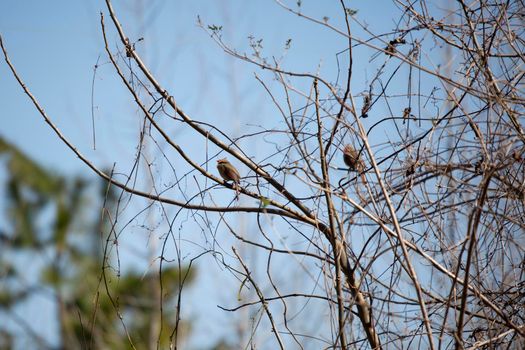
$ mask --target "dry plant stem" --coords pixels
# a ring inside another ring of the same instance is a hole
[[[458,0],[461,5],[470,30],[470,36],[476,48],[477,53],[481,56],[481,61],[484,65],[482,69],[489,83],[488,90],[493,90],[494,98],[503,108],[509,117],[518,135],[525,145],[525,134],[513,111],[508,107],[506,100],[502,98],[502,93],[492,72],[487,62],[485,49],[482,48],[479,42],[472,23],[467,6],[462,0]]]
[[[428,318],[428,315],[424,301],[423,296],[416,273],[412,266],[405,243],[405,240],[402,238],[401,231],[395,210],[390,199],[389,193],[384,184],[380,175],[379,169],[372,154],[366,133],[359,118],[356,118],[360,134],[371,160],[373,168],[377,178],[383,194],[383,196],[388,206],[394,225],[395,230],[398,235],[403,254],[405,258],[407,266],[407,271],[414,284],[422,312],[424,324],[426,329],[430,347],[434,348],[430,322]],[[461,105],[454,97],[456,103],[454,109]],[[408,63],[413,66],[413,61]],[[460,100],[461,101],[465,95],[464,93]],[[351,100],[352,96],[350,96]]]
[[[346,349],[347,345],[344,326],[345,322],[344,301],[342,287],[341,264],[342,259],[348,260],[346,256],[346,252],[342,248],[338,249],[338,245],[342,247],[341,239],[336,236],[335,213],[331,196],[330,183],[325,154],[323,149],[322,130],[323,128],[319,112],[319,99],[318,84],[317,80],[314,80],[315,104],[318,131],[317,135],[318,141],[320,158],[323,180],[322,185],[328,211],[330,229],[332,234],[330,238],[336,269],[336,285],[338,313],[338,329],[341,348]]]
[[[293,298],[302,297],[306,299],[313,298],[325,301],[336,304],[337,302],[327,297],[313,294],[301,294],[295,293],[293,294],[280,295],[275,297],[265,297],[264,301],[276,301],[289,298]],[[218,305],[217,307],[225,311],[232,312],[237,311],[243,308],[254,305],[261,304],[260,300],[249,302],[244,303],[232,308],[228,308]]]
[[[310,159],[307,154],[307,152],[301,145],[301,141],[298,137],[297,131],[292,118],[290,123],[288,120],[285,113],[275,98],[273,94],[266,84],[259,78],[257,74],[255,74],[255,78],[260,82],[263,87],[267,92],[271,98],[273,103],[279,110],[283,118],[290,130],[292,130],[291,134],[303,159],[304,159],[310,172],[316,177],[318,182],[322,181],[317,176],[317,175],[313,169],[312,163]],[[285,95],[286,93],[288,104],[289,102],[289,93],[282,74],[276,73],[279,74],[279,81],[283,84]],[[292,114],[291,107],[289,104],[289,112],[291,116]]]
[[[352,39],[348,15],[346,11],[346,7],[343,0],[340,0],[345,18],[346,27],[348,35],[348,51],[349,61],[347,73],[348,75],[347,77],[345,91],[342,100],[345,103],[347,99],[351,90],[352,69],[353,63]],[[339,125],[343,117],[343,113],[345,109],[343,104],[341,103],[339,111],[335,118],[335,122],[332,128],[330,136],[325,148],[325,156],[327,155],[336,133],[339,129]]]
[[[465,350],[471,350],[484,349],[488,348],[486,346],[496,342],[498,340],[508,336],[509,335],[516,331],[517,330],[511,329],[491,338],[481,341],[479,341],[475,343],[470,347]],[[520,328],[524,330],[525,330],[525,326],[521,326]]]
[[[129,345],[132,349],[136,349],[131,336],[128,330],[128,327],[124,321],[124,316],[120,307],[120,298],[114,296],[110,288],[112,282],[110,277],[106,274],[106,269],[109,268],[109,261],[110,251],[113,246],[109,243],[117,239],[116,228],[119,216],[112,217],[111,213],[106,208],[106,203],[105,201],[103,212],[107,217],[107,221],[111,224],[105,242],[102,257],[103,255],[102,269],[100,274],[99,283],[104,283],[106,294],[110,301],[113,307],[121,325],[126,335]],[[106,188],[106,199],[110,186],[109,181]],[[118,200],[119,204],[124,192],[123,190]],[[120,259],[117,252],[117,259],[119,266],[120,264]],[[114,173],[114,165],[111,171],[111,178]],[[115,210],[118,214],[119,209],[117,204]],[[117,269],[120,270],[120,265]]]
[[[504,322],[507,326],[513,329],[521,335],[525,337],[525,327],[519,326],[515,324],[510,320],[508,318],[502,310],[482,293],[479,289],[472,285],[467,283],[438,262],[431,256],[416,245],[409,241],[404,240],[405,245],[426,259],[439,271],[443,273],[453,280],[456,281],[472,291],[475,295],[479,297],[482,302],[493,310]],[[388,234],[395,238],[400,239],[396,232],[384,224],[382,220],[371,213],[352,199],[348,197],[345,199],[347,200],[370,219],[377,224]]]
[[[414,284],[419,302],[423,320],[427,333],[430,349],[435,349],[434,344],[431,325],[430,322],[422,291],[415,270],[412,265],[405,240],[403,237],[401,228],[398,221],[396,212],[390,199],[390,196],[381,176],[380,171],[376,163],[374,155],[369,143],[368,138],[360,119],[356,116],[356,121],[358,126],[361,138],[369,156],[375,174],[389,210],[397,237],[401,247],[405,261],[408,273]]]
[[[487,100],[492,100],[496,98],[496,96],[490,95],[469,86],[466,86],[455,81],[441,74],[437,71],[433,71],[412,61],[410,58],[403,55],[398,51],[394,52],[389,52],[383,47],[376,46],[365,40],[356,37],[352,37],[352,40],[360,44],[370,48],[376,51],[384,53],[396,58],[416,68],[421,71],[429,74],[455,87],[476,97]],[[328,28],[345,37],[348,37],[348,34],[328,23],[314,18],[303,13],[296,11],[285,5],[279,0],[274,0],[277,4],[287,11],[312,22]],[[342,103],[335,90],[332,86],[322,79],[318,79],[330,89],[339,103]],[[300,76],[309,77],[313,79],[317,77],[310,74],[303,74],[284,71],[280,71],[287,75]],[[525,100],[518,98],[512,99],[508,99],[504,97],[499,97],[504,101],[516,103],[525,103]],[[254,63],[269,70],[271,68],[260,63]],[[244,57],[233,54],[242,59],[247,59]],[[366,27],[363,28],[367,31]]]
[[[273,332],[278,342],[281,349],[285,349],[281,338],[276,326],[272,315],[268,307],[268,303],[265,299],[264,295],[256,283],[253,279],[250,271],[245,263],[238,253],[236,249],[232,245],[232,250],[235,255],[246,273],[245,276],[250,282],[253,286],[260,300],[261,304],[264,309],[267,316],[271,324]]]
[[[430,31],[433,35],[452,47],[472,53],[476,53],[476,50],[466,45],[459,45],[455,42],[446,37],[436,30],[436,27],[432,21],[427,23],[427,19],[416,11],[412,6],[407,6],[403,1],[396,0],[395,2],[407,12],[412,16],[417,19],[424,24],[424,28]],[[505,32],[510,46],[514,50],[514,54],[490,54],[490,57],[508,58],[515,57],[519,57],[523,60],[525,60],[522,54],[515,46],[512,41],[508,37],[507,32]],[[498,21],[497,24],[500,30],[501,26]]]
[[[468,283],[470,275],[471,262],[475,253],[476,255],[475,249],[477,239],[476,234],[478,229],[481,213],[486,197],[489,184],[494,170],[492,169],[487,169],[484,177],[480,185],[481,191],[474,210],[469,219],[467,237],[469,241],[469,245],[465,269],[465,275],[464,280],[467,285]],[[456,349],[463,349],[464,346],[463,341],[463,325],[468,295],[468,288],[463,287],[461,298],[461,306],[459,310],[459,315],[457,323],[456,340]],[[457,264],[461,264],[460,260]]]

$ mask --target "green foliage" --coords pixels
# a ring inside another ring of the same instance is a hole
[[[118,197],[113,191],[108,191],[107,183],[100,183],[100,191],[92,191],[89,184],[81,178],[66,179],[44,169],[17,149],[0,138],[0,154],[6,158],[7,186],[7,217],[11,226],[2,236],[4,252],[9,247],[9,256],[43,256],[44,265],[39,268],[39,284],[34,288],[20,290],[20,285],[27,285],[25,266],[12,265],[5,254],[0,254],[0,311],[6,311],[42,289],[53,290],[59,311],[57,316],[60,327],[61,347],[71,349],[91,348],[100,349],[130,349],[129,337],[137,349],[147,348],[150,341],[151,323],[163,320],[160,339],[160,348],[166,348],[175,327],[175,312],[174,307],[181,281],[189,282],[194,275],[185,267],[168,266],[163,269],[161,274],[153,270],[146,274],[130,271],[117,276],[109,269],[100,265],[108,259],[101,259],[100,232],[101,227],[98,215],[89,215],[88,199],[97,203],[105,202],[106,210],[113,211]],[[17,337],[0,325],[0,331],[9,342]],[[190,325],[182,321],[178,327],[184,332],[188,332]],[[160,316],[160,301],[165,312]],[[162,283],[162,290],[153,288]]]
[[[261,196],[260,195],[261,205],[264,209],[265,208],[271,204],[271,202],[267,197]]]
[[[0,307],[5,308],[7,308],[11,306],[14,302],[14,297],[13,293],[8,292],[10,291],[0,289]]]
[[[46,266],[42,271],[40,277],[41,275],[40,279],[43,283],[55,288],[59,288],[62,281],[62,276],[60,275],[60,271],[53,266]]]
[[[50,199],[55,197],[62,186],[63,179],[47,172],[37,164],[31,160],[13,146],[0,138],[0,155],[7,157],[7,188],[8,218],[13,227],[12,237],[14,237],[11,244],[18,248],[29,248],[33,249],[40,248],[42,245],[36,234],[36,225],[38,214],[44,210]]]
[[[62,179],[45,170],[26,156],[15,147],[6,142],[4,139],[0,138],[0,154],[4,154],[8,156],[8,173],[10,176],[12,185],[25,186],[31,189],[35,195],[41,199],[54,194],[61,186]]]

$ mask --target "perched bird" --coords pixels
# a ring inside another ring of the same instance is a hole
[[[359,157],[359,153],[349,144],[347,144],[344,149],[343,152],[343,158],[344,162],[349,168],[349,170],[354,171],[358,171],[360,172],[364,170],[365,166],[364,162]]]
[[[236,198],[238,198],[239,188],[238,186],[240,182],[240,175],[236,168],[225,158],[217,160],[217,167],[218,171],[222,178],[226,181],[232,181],[236,190]]]

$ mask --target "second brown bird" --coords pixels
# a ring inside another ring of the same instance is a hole
[[[354,171],[359,171],[359,172],[363,171],[365,166],[364,162],[360,159],[359,154],[349,143],[348,145],[346,145],[343,151],[343,158],[344,162],[349,168],[349,170]]]

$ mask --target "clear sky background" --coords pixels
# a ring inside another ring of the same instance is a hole
[[[298,71],[314,72],[318,70],[332,81],[337,79],[336,53],[346,48],[346,40],[330,31],[288,13],[272,1],[209,0],[205,1],[114,1],[115,9],[130,39],[145,38],[137,46],[140,55],[181,107],[195,119],[218,124],[233,137],[249,124],[280,124],[280,117],[263,89],[254,77],[254,72],[264,77],[269,77],[255,67],[226,55],[197,23],[197,15],[204,23],[222,26],[225,41],[240,51],[249,51],[248,36],[263,38],[264,56],[281,56],[287,39],[292,38],[292,45],[283,66]],[[118,43],[103,1],[81,1],[1,0],[0,5],[0,34],[18,72],[54,122],[82,153],[100,167],[111,167],[115,161],[122,172],[129,171],[135,153],[141,117],[117,79],[104,50],[100,24],[100,11],[105,14],[112,50]],[[8,140],[34,159],[60,174],[81,174],[91,180],[96,176],[63,144],[46,124],[17,84],[2,59],[0,66],[0,136]],[[219,270],[205,268],[200,265],[198,279],[186,296],[184,312],[194,323],[194,332],[190,344],[197,347],[209,345],[232,330],[226,326],[231,315],[217,309],[216,305],[234,306],[236,296],[235,287],[224,290],[215,276]],[[369,24],[372,32],[383,33],[396,26],[392,19],[398,13],[389,1],[351,1],[347,5],[357,10],[360,18]],[[331,23],[343,29],[339,0],[321,1],[303,1],[303,12],[318,18],[328,17]],[[368,54],[362,59],[357,56],[354,71],[357,84],[354,93],[364,91],[367,78],[374,73],[374,63],[370,64]],[[39,320],[45,321],[53,311],[51,305],[31,304],[41,310],[25,310],[21,312],[39,314]],[[51,337],[54,330],[52,322],[41,322],[36,331]],[[249,145],[251,153],[256,156],[262,145]],[[147,259],[139,262],[132,263],[148,269]],[[93,149],[93,131],[96,136],[96,149]],[[200,263],[214,265],[211,258]],[[99,66],[94,77],[94,68],[97,61]],[[201,334],[210,335],[205,340]]]

